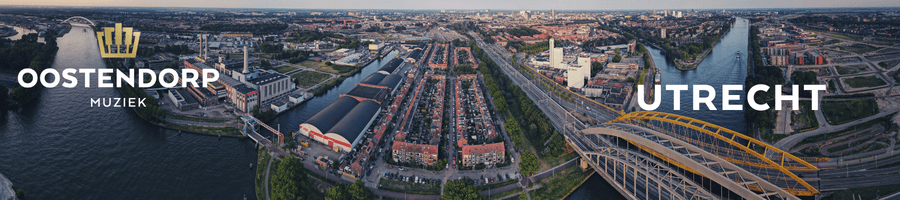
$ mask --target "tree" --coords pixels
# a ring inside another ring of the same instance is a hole
[[[332,187],[327,190],[324,198],[327,200],[342,200],[349,199],[346,186],[343,184],[339,184],[333,187]]]
[[[305,170],[302,163],[297,159],[291,156],[283,158],[285,159],[278,165],[274,175],[272,175],[271,183],[272,191],[271,198],[277,200],[293,200],[312,199],[308,195],[307,189],[310,181],[309,181]]]
[[[601,71],[602,71],[603,67],[603,64],[599,62],[592,62],[591,65],[591,76],[595,75]]]
[[[481,196],[480,193],[473,184],[471,179],[467,177],[460,180],[452,181],[448,182],[444,187],[444,194],[441,199],[448,200],[477,200],[485,198]]]
[[[264,43],[263,43],[258,46],[261,52],[266,53],[280,53],[283,49],[283,44],[279,43],[274,44]]]
[[[612,62],[616,62],[617,63],[621,61],[622,57],[620,55],[616,54],[612,59]]]
[[[538,171],[540,167],[537,156],[533,153],[530,151],[524,151],[521,155],[521,161],[519,164],[519,166],[523,175],[528,176],[529,176],[533,173]]]
[[[7,110],[8,106],[8,88],[1,84],[0,85],[0,111],[4,111]]]
[[[365,186],[360,179],[357,179],[354,183],[349,186],[348,191],[352,200],[363,200],[374,199],[375,197],[374,192],[373,192],[367,188]]]
[[[794,84],[796,84],[800,85],[800,93],[799,93],[801,97],[811,97],[811,92],[807,90],[805,90],[807,85],[811,85],[816,84],[818,83],[817,79],[817,75],[816,72],[810,71],[796,71],[791,74],[791,77],[790,77]]]
[[[327,200],[364,200],[375,199],[375,196],[373,192],[367,188],[365,186],[358,178],[353,184],[347,185],[343,184],[339,184],[327,190],[324,198]]]
[[[264,69],[269,69],[271,67],[271,63],[266,59],[261,59],[260,62],[260,67]]]

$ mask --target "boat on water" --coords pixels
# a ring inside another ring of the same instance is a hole
[[[741,58],[741,54],[740,51],[737,51],[736,53],[736,57],[739,58]]]

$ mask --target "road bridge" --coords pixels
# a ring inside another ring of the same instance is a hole
[[[284,135],[279,131],[273,128],[258,120],[251,115],[247,114],[241,116],[241,121],[244,121],[243,127],[241,129],[241,133],[254,141],[259,144],[265,146],[269,149],[274,151],[281,156],[289,156],[289,153],[285,152],[279,147],[284,144]],[[271,141],[258,133],[258,127],[262,127],[270,131],[278,137],[279,143],[275,144]]]

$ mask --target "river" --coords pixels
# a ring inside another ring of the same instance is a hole
[[[662,85],[671,85],[675,84],[690,85],[704,84],[713,86],[717,91],[714,103],[717,109],[721,109],[722,101],[721,86],[725,84],[734,84],[743,85],[747,74],[747,56],[749,21],[745,19],[739,18],[732,29],[727,33],[695,70],[683,71],[677,69],[674,63],[666,61],[660,50],[647,46],[649,52],[660,70]],[[712,111],[701,105],[700,110],[694,111],[692,107],[692,96],[690,91],[683,91],[680,96],[680,110],[674,110],[673,91],[662,90],[661,104],[657,111],[681,115],[713,123],[741,133],[746,132],[744,115],[744,111],[724,111],[720,110]],[[595,174],[570,195],[566,200],[599,199],[625,199],[614,188],[601,177]],[[740,101],[731,101],[730,104],[742,105],[745,98],[743,92],[739,92],[740,96]],[[736,58],[735,52],[741,52],[741,58]]]
[[[132,111],[126,108],[91,108],[89,104],[90,98],[122,97],[114,88],[84,88],[81,82],[74,88],[45,88],[32,105],[18,111],[8,111],[0,115],[0,173],[9,178],[16,188],[24,190],[29,199],[244,199],[255,199],[254,182],[256,169],[248,167],[252,163],[256,163],[257,153],[254,143],[250,140],[182,133],[154,126],[142,120]],[[93,30],[81,31],[86,27],[74,26],[72,31],[58,39],[59,49],[52,67],[61,70],[65,68],[104,68],[104,63],[99,55]],[[280,116],[275,122],[282,123],[282,128],[295,127],[351,88],[354,84],[378,69],[385,61],[371,64],[364,68],[363,72],[349,78],[336,88]],[[83,80],[82,74],[76,74],[77,80]],[[390,54],[388,58],[395,56],[397,52]]]

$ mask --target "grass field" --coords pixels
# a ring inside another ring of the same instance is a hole
[[[835,66],[836,69],[839,74],[843,75],[860,73],[861,72],[868,71],[867,66],[865,65],[854,65],[850,66]]]
[[[878,107],[876,101],[873,99],[865,99],[863,100],[837,101],[823,101],[821,107],[823,113],[829,124],[836,125],[845,123],[873,115],[878,113]]]
[[[265,187],[263,184],[265,177],[268,161],[271,157],[267,149],[264,147],[258,150],[258,160],[255,166],[257,169],[255,180],[255,186],[257,197],[257,199],[266,199],[264,191],[265,191]]]
[[[791,112],[792,126],[799,123],[804,125],[796,131],[802,131],[802,130],[818,128],[818,122],[815,116],[815,112],[811,110],[811,101],[801,101],[799,105],[801,112],[800,114],[794,114],[794,112]]]
[[[441,185],[435,184],[419,184],[390,179],[381,178],[378,184],[378,188],[381,189],[398,192],[412,194],[420,194],[431,195],[440,194]]]
[[[878,63],[879,66],[885,69],[889,69],[897,65],[898,64],[900,64],[900,59],[895,59],[897,60],[891,60],[885,61]]]
[[[325,74],[313,71],[303,71],[292,75],[291,77],[295,79],[299,87],[306,88],[310,87],[319,83],[331,77],[331,75],[327,74]]]
[[[171,129],[191,132],[198,133],[214,135],[236,136],[240,136],[242,135],[239,129],[232,127],[206,127],[187,125],[172,123],[166,123],[165,127]]]
[[[282,66],[275,68],[276,71],[283,74],[294,70],[298,68],[296,68],[288,65],[283,65],[285,66]]]
[[[300,65],[315,69],[319,71],[337,74],[347,75],[351,75],[357,72],[360,67],[354,66],[341,65],[333,64],[329,65],[324,62],[320,62],[308,60],[307,61],[301,62]]]
[[[886,82],[879,78],[873,75],[871,76],[861,76],[843,79],[844,83],[846,83],[849,87],[854,88],[863,88],[881,86],[887,84]]]
[[[583,181],[593,173],[593,170],[582,171],[578,166],[572,166],[564,171],[556,174],[546,179],[539,181],[542,187],[535,190],[529,191],[532,199],[563,199],[573,190],[579,186]]]
[[[863,199],[874,199],[879,196],[883,197],[887,195],[895,192],[900,191],[900,184],[894,184],[892,185],[887,185],[868,187],[858,188],[854,188],[842,190],[835,191],[832,195],[833,199],[855,199],[851,196],[857,196],[856,199],[859,199],[860,196]]]
[[[853,52],[858,54],[862,54],[877,50],[879,48],[864,44],[852,44],[854,45],[846,46],[838,46],[839,49],[848,51]]]

